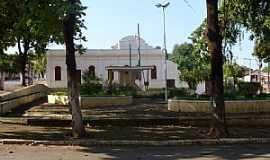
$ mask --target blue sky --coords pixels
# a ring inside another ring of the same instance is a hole
[[[103,49],[109,48],[118,41],[118,40],[127,35],[135,35],[137,28],[137,23],[140,23],[141,29],[141,35],[151,46],[162,46],[162,35],[163,31],[162,20],[162,11],[154,6],[157,2],[162,2],[162,0],[81,0],[83,4],[89,8],[86,11],[86,25],[88,29],[84,31],[84,33],[88,40],[84,45],[89,49]],[[174,45],[188,41],[189,36],[201,23],[206,16],[206,9],[205,0],[187,0],[192,8],[188,7],[184,0],[170,0],[171,4],[166,11],[167,15],[167,42],[168,50],[171,51]],[[249,65],[248,61],[242,59],[246,57],[250,58],[253,49],[253,43],[246,39],[242,43],[235,46],[233,50],[236,57],[238,57],[238,61],[240,64]],[[61,46],[51,46],[51,48],[61,48]],[[253,66],[254,68],[257,62],[253,61]]]

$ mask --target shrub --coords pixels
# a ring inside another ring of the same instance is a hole
[[[224,97],[229,98],[233,98],[233,99],[237,97],[237,91],[234,85],[229,83],[230,84],[225,84],[224,89]]]
[[[193,92],[194,94],[194,90],[192,93],[192,90],[187,88],[177,88],[173,89],[169,89],[169,95],[167,95],[171,98],[174,97],[178,97],[192,95]]]
[[[88,70],[84,72],[82,77],[83,79],[83,83],[80,87],[80,94],[83,95],[95,96],[96,95],[103,95],[103,89],[102,85],[100,81],[100,79],[99,79],[92,73]]]
[[[80,94],[83,95],[98,95],[103,93],[101,93],[103,90],[102,84],[98,81],[90,81],[92,82],[84,83],[82,84],[80,88]]]
[[[129,87],[120,86],[119,84],[115,83],[114,83],[110,86],[104,86],[103,90],[109,95],[116,96],[120,95],[127,96],[132,96],[136,95],[136,91],[137,92],[135,88]]]
[[[252,82],[241,82],[239,83],[238,84],[239,94],[244,96],[250,98],[257,94],[257,93],[260,89],[261,87],[260,83]]]

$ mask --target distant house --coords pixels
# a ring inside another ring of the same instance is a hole
[[[164,64],[165,56],[160,48],[155,48],[147,44],[144,39],[140,39],[141,66],[138,66],[139,55],[138,52],[138,38],[135,36],[128,36],[123,38],[116,44],[111,47],[111,49],[93,49],[87,50],[85,54],[80,55],[76,54],[78,77],[82,80],[81,78],[84,71],[89,70],[99,78],[103,80],[105,84],[109,79],[115,83],[120,83],[126,85],[128,81],[128,83],[133,83],[129,80],[134,80],[134,84],[140,88],[143,88],[145,84],[149,84],[149,88],[165,88],[165,80],[164,76],[165,72]],[[47,72],[46,76],[48,85],[51,88],[67,88],[67,77],[65,55],[65,50],[49,50],[47,56]],[[167,60],[167,81],[168,87],[183,87],[186,85],[179,81],[179,72],[177,69],[177,64]],[[135,77],[129,73],[134,73],[136,71],[140,71],[140,76],[137,76],[135,80],[129,77]]]
[[[251,72],[251,75],[250,73],[245,76],[244,77],[244,81],[249,82],[259,82],[261,79],[261,82],[260,82],[262,86],[264,94],[265,93],[270,93],[270,84],[269,79],[270,81],[270,75],[269,77],[268,73],[260,71],[262,72],[259,72],[259,70],[255,70]],[[259,78],[260,77],[262,78]]]

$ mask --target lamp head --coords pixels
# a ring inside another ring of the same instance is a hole
[[[159,3],[155,5],[157,8],[162,8],[160,7],[164,8],[168,7],[170,4],[170,2],[167,2],[164,4]]]
[[[162,6],[163,5],[159,3],[155,5],[157,8],[161,8]]]
[[[170,2],[168,2],[164,4],[163,7],[165,8],[169,6],[170,4]]]

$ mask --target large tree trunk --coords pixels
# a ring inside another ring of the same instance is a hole
[[[28,59],[27,55],[29,48],[29,44],[28,42],[24,42],[24,46],[23,44],[24,51],[22,51],[21,44],[21,40],[22,39],[18,38],[17,42],[19,53],[20,70],[20,71],[22,75],[22,80],[21,78],[22,86],[27,86],[26,79],[26,69],[27,59]]]
[[[0,90],[4,90],[4,87],[5,75],[3,71],[0,71]]]
[[[219,32],[218,17],[218,0],[206,0],[207,4],[207,30],[208,46],[209,52],[211,56],[211,71],[212,95],[213,101],[212,105],[213,115],[213,123],[211,128],[209,132],[209,136],[218,138],[220,137],[224,137],[228,136],[228,133],[225,120],[225,110],[224,97],[223,74],[223,65],[222,44],[222,40]]]
[[[84,128],[82,116],[80,107],[79,102],[79,90],[76,75],[76,61],[75,57],[74,38],[75,14],[74,13],[70,13],[65,17],[63,22],[64,26],[63,30],[66,47],[66,58],[67,70],[68,90],[69,104],[71,109],[72,115],[72,124],[73,136],[78,138],[86,135],[85,128]],[[69,4],[73,5],[75,4],[75,0],[69,0]]]

